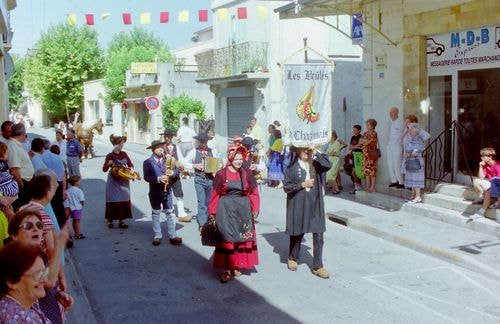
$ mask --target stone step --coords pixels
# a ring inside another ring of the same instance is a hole
[[[468,218],[468,214],[458,212],[453,210],[431,205],[425,203],[423,204],[404,204],[401,209],[401,211],[410,213],[412,214],[429,218],[446,223],[465,228],[473,231],[490,235],[500,238],[500,223],[497,222],[491,219],[482,218],[476,219],[472,221]],[[495,212],[494,210],[490,210],[486,213],[491,213]]]
[[[468,186],[458,184],[440,183],[435,187],[434,192],[435,193],[466,199],[471,201],[477,199],[480,195],[470,187]]]
[[[377,185],[376,188],[376,192],[404,199],[408,199],[410,198],[412,194],[411,190],[405,189],[399,189],[391,187],[389,187],[386,185]]]
[[[431,193],[429,194],[425,194],[423,198],[425,204],[433,205],[439,207],[456,211],[470,215],[475,213],[476,211],[480,209],[481,205],[474,205],[469,201],[465,200],[461,197],[457,197],[446,195],[439,193]]]
[[[481,207],[478,205],[472,205],[463,199],[439,194],[430,194],[424,195],[424,204],[407,204],[403,199],[378,193],[370,193],[362,191],[357,191],[355,197],[355,201],[368,206],[390,211],[404,211],[412,214],[416,216],[421,216],[468,229],[473,231],[490,235],[494,235],[500,238],[500,224],[494,220],[500,220],[500,210],[487,210],[485,216],[490,219],[481,218],[471,221],[468,217],[476,212]],[[453,204],[458,204],[463,207],[464,205],[470,206],[461,211],[451,208]],[[435,204],[428,204],[429,201]]]

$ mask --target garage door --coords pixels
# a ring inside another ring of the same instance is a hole
[[[227,108],[228,132],[228,137],[231,138],[237,134],[242,135],[245,131],[247,126],[249,125],[250,121],[254,114],[253,101],[253,97],[228,97],[227,100]]]

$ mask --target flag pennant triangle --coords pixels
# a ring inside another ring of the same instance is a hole
[[[76,14],[68,14],[67,17],[67,23],[71,26],[75,26],[77,23],[77,18]]]
[[[85,14],[86,21],[87,25],[91,26],[94,25],[94,15],[92,14]]]
[[[228,9],[226,8],[221,8],[217,9],[217,17],[220,22],[227,21],[228,19]]]
[[[199,21],[202,22],[207,22],[208,20],[208,10],[199,10],[198,13]]]
[[[178,17],[178,21],[181,22],[188,22],[189,20],[189,11],[185,10],[181,11],[180,10]]]
[[[257,11],[257,18],[260,19],[266,19],[268,16],[268,8],[265,6],[258,6],[256,7]]]
[[[160,12],[160,23],[168,23],[169,21],[169,12]]]
[[[131,14],[129,13],[123,13],[122,15],[123,23],[126,25],[130,25],[132,23]]]
[[[237,9],[237,18],[241,20],[247,19],[247,8],[245,7],[240,7],[238,8]]]
[[[151,20],[151,14],[148,12],[144,12],[146,13],[141,13],[140,16],[140,23],[144,25],[145,24],[150,24]]]
[[[104,20],[110,17],[112,15],[109,13],[104,13],[102,14],[101,15],[101,19]]]

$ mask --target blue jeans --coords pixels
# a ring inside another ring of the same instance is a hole
[[[208,179],[197,176],[195,176],[194,179],[195,188],[197,196],[197,209],[198,207],[197,216],[197,221],[199,226],[203,226],[208,220],[208,206],[212,192],[213,182],[211,179]]]

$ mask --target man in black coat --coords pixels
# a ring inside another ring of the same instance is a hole
[[[305,233],[313,233],[313,274],[325,279],[329,278],[329,273],[323,266],[322,260],[323,242],[323,234],[326,229],[325,223],[324,196],[323,185],[321,179],[321,174],[328,171],[332,165],[326,155],[307,148],[301,148],[293,147],[294,157],[289,167],[285,170],[284,179],[284,190],[287,194],[286,234],[290,235],[289,255],[287,265],[289,270],[296,271],[298,266],[297,262],[300,256],[301,243]]]

